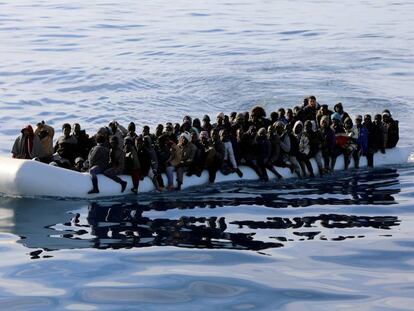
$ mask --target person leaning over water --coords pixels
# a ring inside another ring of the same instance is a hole
[[[102,135],[98,134],[96,137],[96,141],[97,145],[92,148],[88,155],[89,171],[92,181],[93,189],[88,192],[90,194],[99,193],[98,182],[97,175],[103,173],[107,168],[109,164],[109,149],[105,146],[106,138]]]
[[[22,159],[33,159],[38,157],[42,157],[43,151],[40,139],[38,135],[35,135],[33,129],[31,125],[27,125],[26,127],[21,130],[21,135],[17,137],[13,145],[11,153],[13,158]]]

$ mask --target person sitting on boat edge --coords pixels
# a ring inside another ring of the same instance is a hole
[[[62,124],[62,131],[63,135],[60,136],[57,141],[54,148],[55,153],[53,156],[53,161],[60,167],[69,169],[73,168],[74,161],[77,156],[79,156],[78,144],[77,140],[71,133],[71,127],[69,123]]]
[[[125,161],[125,173],[131,176],[133,185],[131,191],[136,194],[138,193],[138,190],[141,172],[141,168],[134,140],[132,137],[127,136],[124,141]]]
[[[92,148],[88,155],[89,171],[92,181],[93,189],[88,192],[88,194],[99,193],[98,182],[97,175],[103,173],[107,169],[109,162],[109,149],[105,145],[106,140],[105,136],[97,134],[96,139],[97,145]]]
[[[37,125],[36,129],[34,133],[39,136],[42,145],[43,151],[43,155],[39,158],[41,162],[48,163],[50,163],[53,159],[53,155],[54,151],[53,146],[53,139],[55,131],[53,127],[49,125],[46,124],[45,121],[40,121]]]
[[[35,135],[33,129],[31,125],[28,125],[22,129],[21,128],[21,133],[16,139],[13,145],[11,152],[13,158],[22,159],[33,159],[38,157],[42,157],[43,151],[40,139],[38,135]]]
[[[194,159],[196,151],[196,147],[191,143],[191,136],[189,132],[185,132],[180,135],[179,142],[177,145],[173,145],[171,152],[171,156],[168,162],[169,164],[166,171],[168,180],[168,189],[172,191],[173,183],[173,173],[175,169],[177,178],[177,190],[181,190],[181,186],[183,182],[183,177],[184,173],[189,167]]]
[[[125,160],[125,152],[121,149],[119,145],[119,141],[117,136],[112,136],[110,139],[110,145],[111,147],[109,151],[109,164],[107,169],[102,173],[107,177],[120,184],[121,186],[121,192],[125,191],[127,184],[128,183],[117,176],[122,174],[124,170]]]

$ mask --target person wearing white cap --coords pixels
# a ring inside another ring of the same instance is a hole
[[[179,141],[177,145],[173,145],[170,158],[167,162],[169,164],[166,170],[168,182],[168,189],[171,190],[173,189],[173,174],[175,169],[177,176],[177,190],[181,190],[181,186],[183,182],[183,177],[184,173],[192,163],[194,159],[196,152],[196,148],[191,142],[191,136],[189,132],[184,132],[179,136]]]

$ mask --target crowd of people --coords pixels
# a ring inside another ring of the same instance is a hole
[[[124,174],[131,175],[133,183],[132,192],[137,193],[140,180],[146,176],[150,177],[156,189],[161,192],[165,187],[161,174],[166,173],[168,181],[166,187],[169,191],[174,189],[174,171],[176,174],[177,190],[181,189],[184,176],[199,175],[207,169],[210,183],[214,183],[218,170],[225,175],[235,173],[241,178],[244,174],[239,168],[240,164],[251,167],[263,181],[269,180],[268,170],[278,178],[282,178],[276,167],[287,167],[300,178],[316,176],[309,159],[316,159],[319,176],[333,171],[338,155],[344,155],[345,167],[347,170],[353,158],[355,169],[359,167],[360,156],[365,156],[369,167],[373,167],[374,154],[396,146],[399,139],[399,128],[398,121],[394,120],[389,110],[385,110],[373,118],[369,114],[356,116],[352,119],[344,109],[342,103],[337,103],[331,111],[327,105],[320,105],[314,95],[304,98],[302,104],[290,109],[281,108],[267,116],[264,108],[260,106],[253,107],[250,112],[233,112],[226,116],[223,112],[218,113],[214,123],[207,114],[201,119],[184,116],[182,123],[174,123],[158,124],[153,133],[147,125],[143,126],[141,133],[137,133],[135,123],[131,122],[126,128],[114,121],[99,129],[93,136],[89,136],[78,123],[72,125],[65,123],[62,127],[62,134],[53,146],[54,129],[43,121],[38,124],[35,130],[29,125],[22,129],[12,148],[13,158],[34,159],[53,165],[82,172],[90,172],[93,187],[88,193],[99,193],[97,174],[103,174],[121,185],[121,192],[125,191],[127,183],[118,176]]]

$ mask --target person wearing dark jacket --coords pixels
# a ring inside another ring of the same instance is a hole
[[[77,140],[78,150],[79,156],[85,159],[86,159],[92,147],[92,144],[88,134],[86,134],[85,130],[82,130],[80,125],[79,123],[75,123],[74,125],[73,123],[73,135]]]
[[[131,191],[136,194],[138,193],[139,182],[141,175],[141,169],[137,151],[135,145],[134,139],[128,136],[124,140],[125,162],[125,173],[131,176],[133,184]]]
[[[280,179],[282,177],[274,168],[271,162],[272,149],[272,145],[267,136],[266,128],[261,128],[257,133],[255,141],[256,160],[255,158],[259,173],[259,178],[263,181],[268,181],[269,179],[267,172],[267,168]]]
[[[99,193],[97,175],[103,173],[107,169],[109,162],[109,149],[105,147],[104,142],[105,144],[105,137],[101,135],[97,135],[96,138],[97,145],[93,147],[89,153],[88,157],[89,167],[89,172],[91,176],[92,181],[93,189],[88,192],[90,194]]]
[[[389,149],[394,148],[397,144],[399,140],[399,130],[398,121],[394,120],[388,110],[385,110],[382,115],[383,123],[383,125],[386,131],[386,138],[385,147]]]
[[[321,149],[322,155],[324,162],[324,168],[325,172],[335,169],[333,167],[334,160],[333,159],[334,155],[334,151],[336,143],[336,138],[335,133],[330,126],[330,117],[326,115],[321,117],[320,128],[319,132],[321,137]]]
[[[69,168],[73,167],[74,162],[75,158],[79,156],[78,143],[77,139],[71,133],[71,127],[69,123],[64,123],[62,129],[63,135],[59,137],[56,143],[54,148],[55,154],[53,160],[60,166],[65,168]]]
[[[202,143],[204,146],[206,155],[205,156],[205,166],[208,171],[209,175],[209,182],[212,183],[215,181],[217,171],[222,167],[223,162],[225,154],[225,149],[224,145],[220,139],[219,131],[212,129],[210,134],[211,140],[209,141],[203,138]],[[205,134],[202,135],[205,136]]]
[[[371,115],[367,114],[364,116],[364,120],[363,125],[367,130],[368,138],[368,146],[366,154],[368,167],[373,167],[374,165],[374,155],[378,150],[380,135],[379,130],[372,121]]]
[[[125,160],[125,153],[119,146],[118,137],[112,136],[110,139],[110,145],[111,147],[109,151],[109,164],[107,169],[102,173],[107,177],[120,184],[121,186],[121,192],[124,192],[128,183],[117,176],[122,174],[124,170]]]

